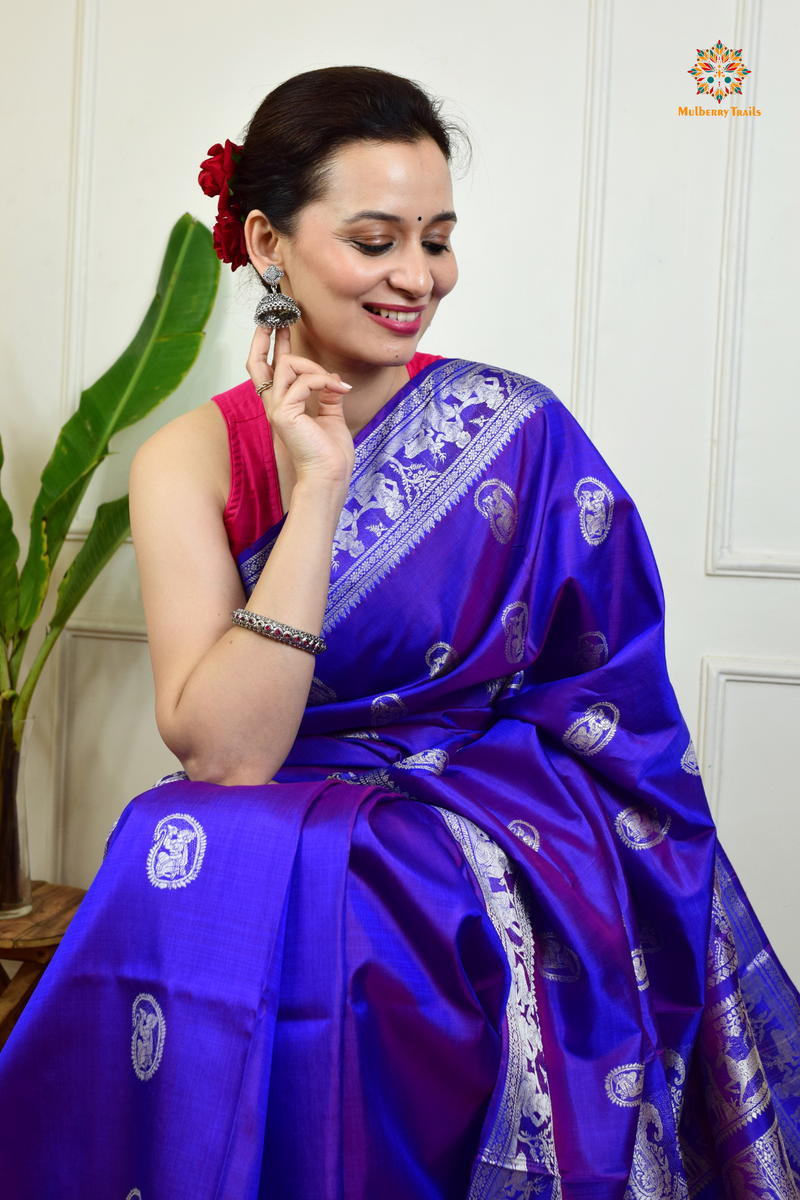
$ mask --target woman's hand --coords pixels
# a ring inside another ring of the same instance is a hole
[[[269,423],[290,453],[298,482],[309,482],[338,491],[347,491],[354,460],[353,440],[345,421],[342,405],[343,396],[352,389],[335,374],[328,373],[311,360],[292,354],[289,329],[280,329],[276,332],[274,369],[268,365],[271,332],[259,326],[255,333],[247,362],[247,370],[256,387],[272,378],[274,386],[262,395]],[[312,393],[316,395],[318,409],[315,417],[306,410]]]

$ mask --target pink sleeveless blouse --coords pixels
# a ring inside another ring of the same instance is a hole
[[[252,382],[248,381],[213,398],[222,413],[227,426],[230,452],[231,480],[229,496],[224,515],[224,523],[234,559],[283,517],[276,461],[271,432],[262,402]],[[417,353],[407,365],[409,379],[442,356]]]

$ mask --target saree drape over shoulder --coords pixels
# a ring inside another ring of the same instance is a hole
[[[322,654],[296,742],[274,786],[226,788],[175,778],[133,800],[120,819],[95,882],[0,1060],[0,1180],[8,1200],[105,1199],[446,1200],[747,1198],[797,1200],[800,1171],[800,1004],[717,843],[695,755],[665,668],[662,594],[652,554],[633,503],[567,411],[544,386],[515,374],[459,360],[441,360],[418,374],[357,437],[354,475],[335,540]],[[238,557],[242,580],[251,589],[280,531],[278,524]]]

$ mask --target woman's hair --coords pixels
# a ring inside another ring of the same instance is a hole
[[[301,210],[323,194],[327,167],[333,154],[344,145],[359,142],[417,142],[428,137],[438,145],[448,163],[452,160],[455,137],[466,138],[458,125],[441,117],[441,102],[433,99],[419,84],[376,68],[348,66],[319,69],[298,75],[279,85],[264,99],[249,124],[233,184],[236,206],[243,220],[253,208],[264,212],[278,232],[291,237]]]

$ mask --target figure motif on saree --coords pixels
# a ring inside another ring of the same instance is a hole
[[[449,762],[449,757],[446,752],[440,749],[429,749],[404,758],[397,762],[395,766],[404,770],[422,770],[438,776],[444,772]]]
[[[456,667],[459,661],[459,656],[454,647],[447,642],[436,642],[426,651],[425,661],[429,671],[429,675],[431,679],[447,674]]]
[[[518,518],[518,504],[513,490],[500,479],[490,479],[481,484],[475,492],[474,503],[477,510],[485,519],[489,520],[492,533],[499,543],[508,544],[511,540],[516,529]]]
[[[573,659],[573,666],[581,673],[592,671],[602,666],[608,661],[609,653],[607,639],[601,631],[591,631],[580,635]]]
[[[691,739],[681,759],[681,766],[682,770],[691,775],[700,776],[701,772],[693,743]]]
[[[571,724],[562,737],[562,741],[568,748],[585,757],[592,756],[604,748],[615,736],[620,714],[616,706],[609,702],[599,702],[589,707],[578,719]]]
[[[703,1037],[708,1070],[706,1097],[714,1135],[718,1143],[727,1139],[767,1109],[771,1103],[771,1094],[738,982],[734,989],[721,1001],[711,1007]]]
[[[522,819],[515,819],[509,823],[508,828],[516,836],[525,844],[534,851],[538,852],[540,845],[540,836],[538,831],[534,825]]]
[[[141,993],[135,999],[132,1010],[133,1035],[131,1048],[132,1062],[135,1073],[140,1080],[147,1081],[153,1077],[159,1067],[163,1053],[166,1025],[161,1007],[151,994]]]
[[[317,677],[313,675],[307,702],[307,705],[314,706],[336,703],[337,696],[334,690]]]
[[[150,884],[159,889],[172,889],[185,887],[196,879],[202,865],[206,847],[206,835],[200,823],[189,814],[175,813],[161,819],[155,828],[153,844],[147,856],[147,873]]]
[[[660,843],[666,836],[671,825],[671,815],[662,823],[658,810],[653,806],[631,806],[621,811],[615,819],[615,829],[623,843],[634,850],[643,850],[652,848]]]
[[[638,926],[641,946],[645,955],[659,953],[664,947],[664,939],[660,932],[652,922],[645,920],[638,920]]]
[[[583,537],[591,546],[599,546],[607,537],[612,522],[614,506],[614,496],[604,483],[593,477],[586,477],[578,481],[573,494],[579,506],[580,527]]]
[[[560,939],[554,932],[549,931],[541,934],[538,939],[541,950],[541,971],[544,977],[552,982],[569,983],[577,981],[581,974],[581,965],[577,954]]]
[[[517,663],[522,661],[525,651],[525,645],[528,627],[528,607],[523,601],[516,601],[506,607],[502,614],[502,625],[506,634],[505,647],[505,657],[509,663]]]
[[[641,1101],[644,1077],[644,1066],[640,1063],[628,1063],[612,1069],[605,1077],[605,1088],[608,1098],[616,1105],[623,1107],[638,1107]]]
[[[371,723],[373,727],[387,724],[406,715],[407,708],[397,693],[386,693],[375,698],[371,704]]]
[[[639,991],[644,991],[648,989],[650,985],[643,949],[637,946],[631,953],[633,965]]]

